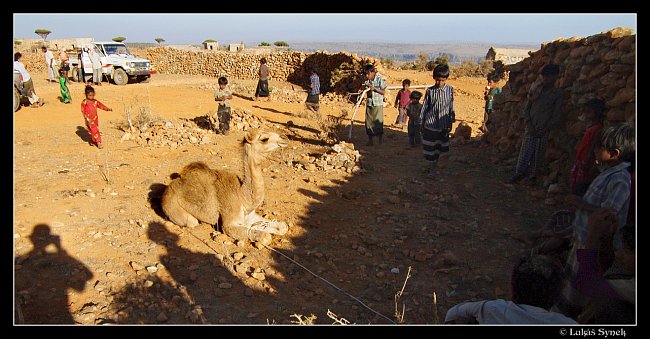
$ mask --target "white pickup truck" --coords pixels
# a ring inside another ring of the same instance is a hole
[[[77,55],[73,55],[69,58],[71,73],[71,79],[74,81],[81,81],[86,82],[92,79],[93,70],[89,54],[90,49],[96,49],[100,55],[102,66],[102,73],[108,80],[112,80],[117,85],[126,85],[130,80],[135,81],[147,81],[155,73],[149,60],[137,57],[130,53],[125,44],[116,42],[93,42],[83,48],[87,51]]]

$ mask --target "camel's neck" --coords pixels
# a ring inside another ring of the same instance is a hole
[[[264,199],[264,181],[260,164],[260,159],[254,155],[249,144],[244,145],[245,150],[244,157],[244,177],[242,186],[242,190],[246,197],[251,204],[251,206],[247,206],[249,211],[252,211],[261,205]]]

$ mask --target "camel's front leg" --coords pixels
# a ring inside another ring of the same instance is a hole
[[[254,211],[245,216],[245,220],[246,224],[252,229],[273,234],[280,235],[284,235],[288,230],[288,225],[284,222],[275,220],[271,220],[264,218]]]

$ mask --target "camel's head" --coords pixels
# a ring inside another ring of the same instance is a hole
[[[243,141],[245,147],[250,147],[250,150],[254,151],[254,153],[261,155],[267,155],[273,151],[279,148],[285,147],[289,144],[287,138],[276,133],[272,132],[264,132],[257,130],[253,130],[246,133],[245,137]]]

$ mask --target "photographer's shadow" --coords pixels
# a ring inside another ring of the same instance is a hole
[[[61,246],[61,241],[59,236],[50,233],[50,227],[45,224],[37,224],[29,238],[34,246],[33,250],[26,254],[15,258],[15,291],[16,304],[19,309],[23,319],[16,319],[16,323],[37,324],[74,324],[75,322],[69,308],[68,287],[80,292],[85,289],[86,282],[92,278],[93,274],[83,263],[69,255]]]

